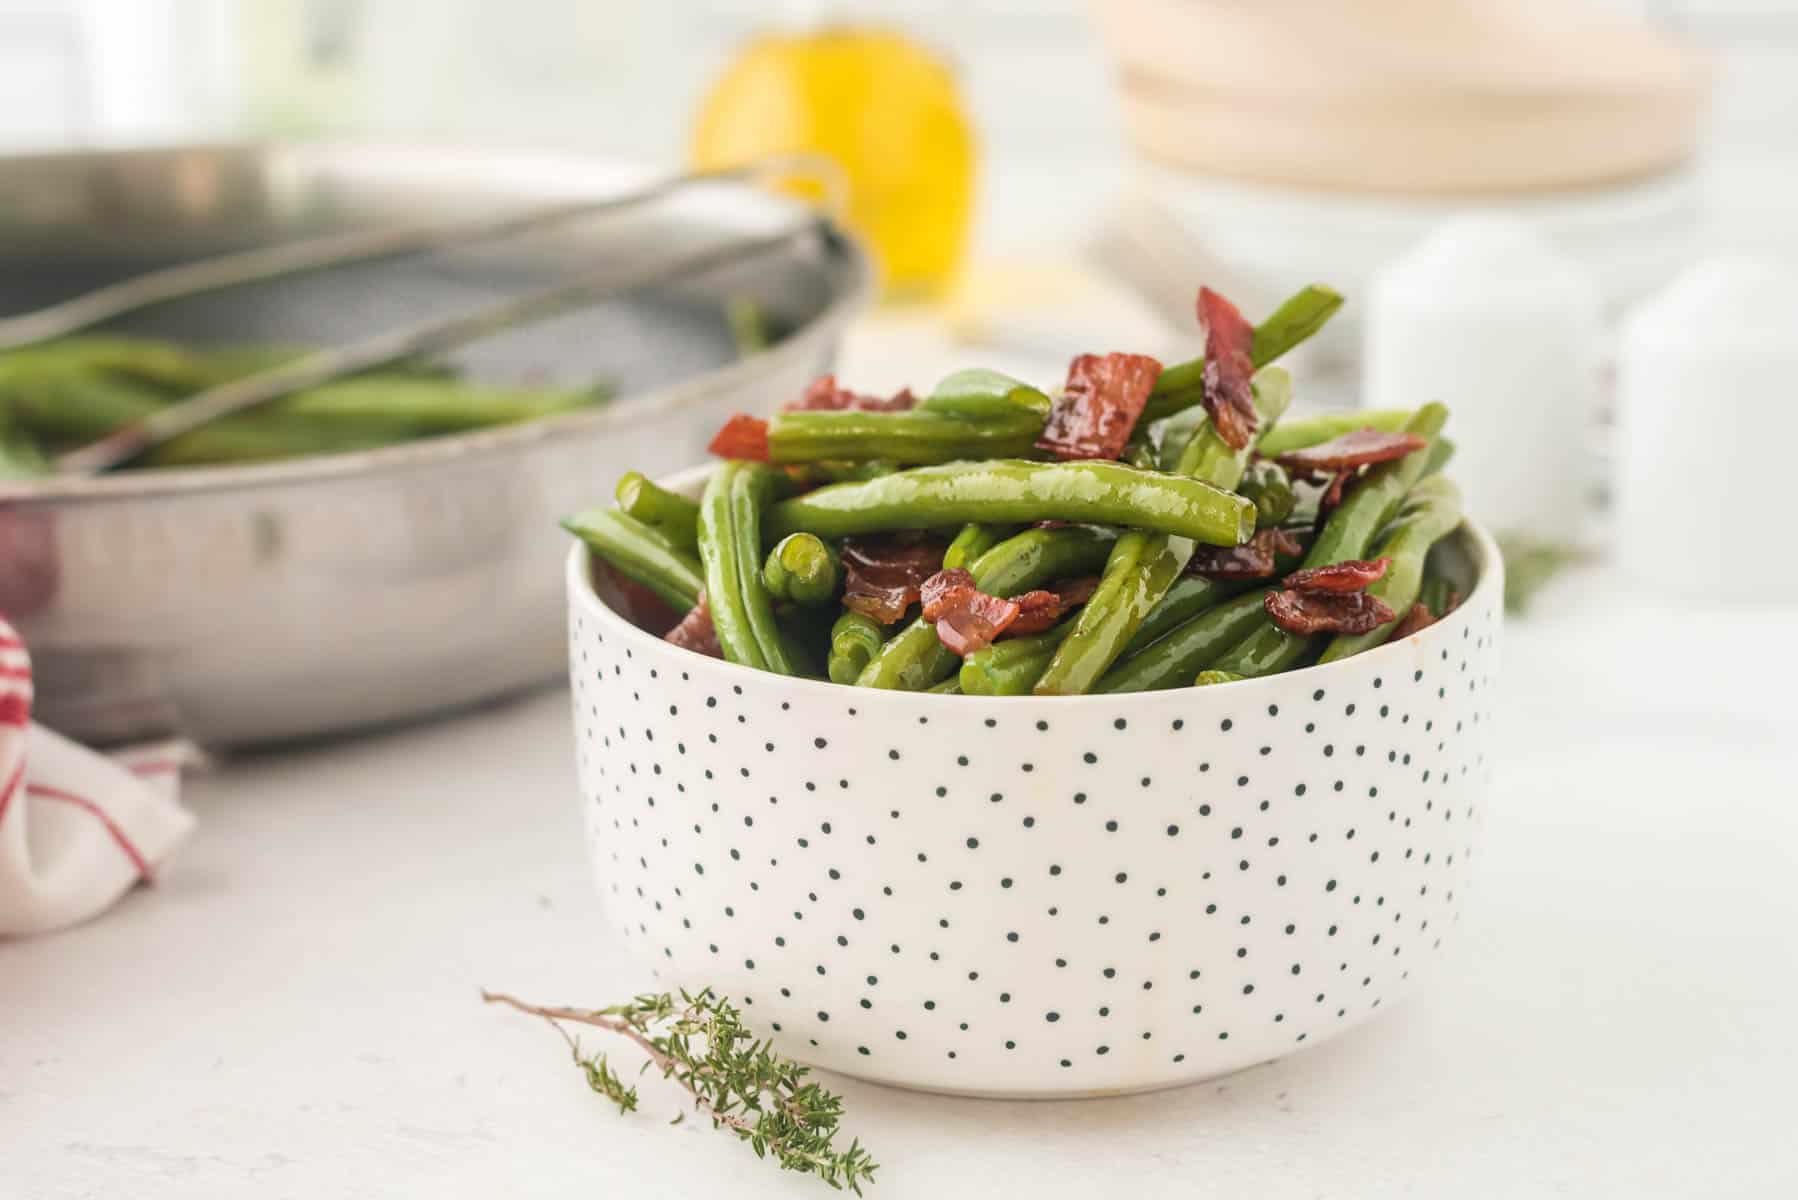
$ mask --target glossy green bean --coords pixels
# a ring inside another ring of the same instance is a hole
[[[1341,295],[1328,287],[1314,284],[1303,288],[1285,301],[1255,329],[1251,357],[1256,369],[1268,365],[1317,332],[1344,303]],[[1162,369],[1141,419],[1145,422],[1159,420],[1198,403],[1201,399],[1205,358],[1200,357]]]
[[[841,569],[834,553],[828,544],[810,533],[795,533],[784,538],[767,554],[762,573],[764,586],[774,599],[812,608],[824,606],[835,599],[841,578]]]
[[[918,404],[915,411],[939,412],[967,419],[981,420],[1015,418],[1020,412],[1033,414],[1040,423],[1052,407],[1051,398],[1039,389],[999,372],[977,368],[955,372],[939,382],[930,394]]]
[[[1207,669],[1199,672],[1194,681],[1194,686],[1210,686],[1241,681],[1246,677],[1226,671]]]
[[[1115,664],[1092,689],[1096,693],[1116,693],[1166,689],[1188,686],[1197,672],[1235,645],[1264,618],[1263,601],[1269,589],[1264,587],[1223,602],[1189,619],[1150,645]]]
[[[965,568],[994,546],[1019,531],[1017,526],[970,523],[963,526],[950,543],[943,556],[942,565],[945,570]]]
[[[1265,460],[1250,464],[1237,490],[1257,506],[1257,527],[1263,529],[1276,527],[1287,521],[1296,509],[1298,502],[1297,493],[1286,471],[1274,462]]]
[[[666,535],[633,519],[614,508],[591,509],[564,519],[561,526],[582,540],[593,554],[603,559],[625,576],[651,589],[674,610],[684,612],[695,605],[704,582],[702,567],[690,551],[672,542]]]
[[[775,618],[772,600],[758,567],[760,561],[762,516],[772,498],[775,471],[761,463],[741,463],[731,482],[730,505],[730,533],[735,542],[739,584],[744,612],[766,669],[785,676],[802,674],[803,665],[794,654]]]
[[[1302,564],[1306,569],[1364,557],[1378,532],[1390,522],[1428,464],[1427,452],[1417,452],[1373,468],[1349,493],[1346,499],[1329,517]],[[1257,627],[1211,666],[1252,678],[1277,673],[1298,664],[1321,639],[1288,633],[1263,616]],[[1421,407],[1404,428],[1432,440],[1439,434],[1448,417],[1447,409],[1437,403]]]
[[[1454,591],[1453,585],[1444,576],[1427,573],[1421,584],[1419,598],[1433,616],[1439,618],[1447,614]]]
[[[1299,449],[1322,444],[1348,433],[1369,427],[1388,433],[1402,429],[1414,416],[1412,410],[1396,409],[1379,409],[1340,413],[1331,413],[1288,419],[1280,427],[1263,437],[1260,449],[1264,457],[1275,458]]]
[[[840,684],[853,684],[887,639],[887,628],[864,614],[845,609],[831,627],[827,671],[831,681]]]
[[[1237,545],[1254,533],[1254,507],[1240,496],[1195,480],[1140,471],[1118,463],[1097,461],[1038,463],[1003,460],[916,468],[863,483],[833,485],[777,504],[770,512],[770,533],[777,536],[806,529],[827,538],[905,528],[957,526],[968,522],[1025,523],[1050,519],[1145,528],[1219,545]]]
[[[638,471],[630,471],[619,480],[615,494],[620,509],[645,524],[660,530],[676,543],[693,549],[697,548],[699,506],[693,501],[662,488]]]
[[[1103,564],[1117,536],[1110,530],[1084,526],[1026,530],[990,549],[969,568],[977,586],[990,594],[1008,597],[1058,580],[1091,572]],[[888,641],[855,682],[860,686],[919,691],[955,672],[959,659],[938,640],[934,624],[919,617]]]
[[[963,694],[959,681],[956,677],[952,676],[924,690],[932,694],[955,695]]]
[[[963,658],[959,676],[962,693],[973,695],[1028,695],[1058,647],[1074,628],[1071,620],[1038,634],[1000,640]]]
[[[934,464],[973,459],[1012,458],[1029,455],[1042,429],[1041,417],[1024,409],[976,420],[945,413],[914,409],[909,411],[873,412],[854,410],[781,412],[771,417],[768,430],[769,459],[775,463],[882,460],[905,465]]]
[[[736,478],[749,464],[733,460],[722,462],[710,475],[699,503],[698,548],[705,571],[705,588],[714,628],[722,652],[727,661],[766,670],[768,665],[744,600],[742,581],[745,573],[754,571],[760,559],[759,546],[748,563],[742,560],[733,502]]]
[[[1363,635],[1338,635],[1331,640],[1318,661],[1336,661],[1382,645],[1417,600],[1421,586],[1425,562],[1431,547],[1461,523],[1462,503],[1459,488],[1446,477],[1438,475],[1421,480],[1409,493],[1399,514],[1373,553],[1374,557],[1386,557],[1391,560],[1385,575],[1367,587],[1367,594],[1384,602],[1395,613],[1393,620]]]
[[[1132,529],[1118,539],[1096,591],[1079,613],[1074,631],[1060,646],[1034,688],[1038,694],[1059,695],[1081,694],[1091,689],[1122,654],[1148,616],[1185,569],[1194,549],[1191,540]],[[1199,425],[1177,462],[1177,473],[1223,489],[1233,489],[1242,480],[1254,443],[1238,449],[1228,445],[1208,420]],[[1291,378],[1284,370],[1271,366],[1255,375],[1255,403],[1260,430],[1273,429],[1291,401]]]

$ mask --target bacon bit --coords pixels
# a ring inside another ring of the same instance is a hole
[[[844,606],[883,624],[891,624],[900,620],[911,605],[919,601],[922,586],[941,566],[945,545],[941,540],[902,541],[891,537],[847,538],[841,546],[841,558],[845,571]]]
[[[1278,455],[1276,462],[1298,476],[1312,482],[1329,473],[1351,472],[1361,467],[1402,458],[1426,447],[1429,440],[1413,433],[1383,432],[1368,427],[1341,435],[1328,442]]]
[[[1249,445],[1258,425],[1251,381],[1254,369],[1251,353],[1254,329],[1230,301],[1202,286],[1197,301],[1197,317],[1206,334],[1206,360],[1203,375],[1202,403],[1220,437],[1233,449],[1241,450]]]
[[[698,602],[663,638],[667,642],[698,653],[717,658],[723,658],[722,653],[707,602],[702,594]]]
[[[1042,632],[1053,626],[1066,613],[1089,600],[1099,583],[1099,576],[1087,576],[1059,582],[1049,590],[1034,590],[1014,598],[1020,609],[1020,614],[1006,631],[1007,636],[1024,636]]]
[[[993,596],[978,589],[971,574],[962,568],[938,572],[925,582],[922,591],[924,619],[934,622],[940,644],[962,658],[988,645],[1016,621],[1022,610],[1016,601]]]
[[[1276,573],[1278,556],[1295,556],[1303,552],[1303,546],[1293,535],[1281,528],[1259,530],[1247,543],[1231,547],[1197,546],[1188,564],[1187,572],[1220,581],[1270,578]]]
[[[834,375],[827,374],[818,378],[810,384],[800,398],[783,405],[782,411],[831,411],[854,410],[879,412],[904,411],[915,407],[916,399],[910,389],[903,389],[890,398],[861,394],[839,386]]]
[[[679,614],[651,589],[622,574],[603,559],[590,556],[595,591],[607,605],[637,627],[653,633],[669,629],[676,621]]]
[[[1064,390],[1054,403],[1036,447],[1064,460],[1091,459],[1115,460],[1122,453],[1161,370],[1160,362],[1147,356],[1115,353],[1104,355],[1080,355],[1071,362]]]
[[[1391,632],[1389,640],[1398,641],[1410,636],[1435,623],[1438,619],[1425,605],[1420,602],[1414,603],[1397,625]]]
[[[708,445],[708,452],[722,458],[765,462],[769,461],[768,424],[766,420],[738,412],[729,419]]]
[[[1323,632],[1355,635],[1369,632],[1394,619],[1395,613],[1380,600],[1363,592],[1302,591],[1289,589],[1269,593],[1264,601],[1264,610],[1278,627],[1294,635],[1307,636]]]
[[[1391,563],[1390,557],[1383,557],[1372,561],[1350,560],[1293,572],[1283,579],[1284,587],[1299,591],[1343,594],[1363,591],[1366,587],[1384,576]]]

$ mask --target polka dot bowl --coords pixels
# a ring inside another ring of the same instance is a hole
[[[1437,551],[1469,596],[1451,616],[1400,643],[1325,667],[1223,686],[1107,697],[987,698],[884,692],[779,677],[681,651],[628,624],[594,594],[583,551],[569,558],[571,662],[579,770],[592,857],[608,918],[663,986],[710,987],[739,1001],[748,1020],[794,1058],[870,1080],[951,1093],[1015,1097],[1111,1094],[1187,1083],[1281,1056],[1339,1034],[1389,1006],[1420,978],[1457,923],[1487,787],[1491,688],[1501,621],[1502,565],[1489,537],[1467,525]],[[702,474],[676,480],[694,495]]]

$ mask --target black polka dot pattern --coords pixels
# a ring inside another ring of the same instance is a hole
[[[1318,669],[1262,681],[1154,694],[1047,701],[878,693],[749,672],[677,651],[622,623],[582,589],[571,604],[571,668],[579,766],[591,852],[608,919],[663,986],[711,986],[738,999],[748,1021],[797,1058],[853,1075],[950,1092],[1041,1095],[1158,1087],[1218,1074],[1318,1043],[1389,1006],[1446,941],[1465,896],[1487,780],[1500,589],[1488,579],[1456,613],[1403,643]]]

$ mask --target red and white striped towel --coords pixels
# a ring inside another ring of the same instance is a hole
[[[21,639],[5,620],[0,618],[0,936],[39,933],[78,923],[103,911],[137,883],[150,881],[159,865],[192,828],[193,816],[177,802],[182,758],[176,753],[144,749],[108,758],[30,722],[33,693],[30,659]]]

